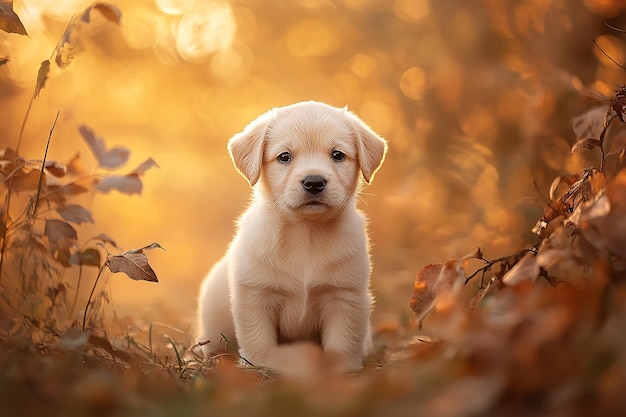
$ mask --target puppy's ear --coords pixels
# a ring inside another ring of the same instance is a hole
[[[379,136],[359,118],[344,108],[344,113],[350,122],[354,130],[356,137],[357,153],[358,161],[363,177],[367,183],[371,183],[376,172],[383,162],[387,149],[387,142]]]
[[[232,160],[239,173],[246,178],[251,187],[259,180],[263,157],[263,151],[265,140],[265,135],[270,122],[274,115],[274,111],[272,110],[260,116],[245,127],[243,131],[235,135],[229,140],[228,149]]]

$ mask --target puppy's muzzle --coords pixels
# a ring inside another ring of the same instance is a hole
[[[315,195],[323,191],[326,185],[326,179],[320,175],[310,175],[305,177],[302,181],[302,187],[308,192]]]

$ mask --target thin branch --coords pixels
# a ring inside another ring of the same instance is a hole
[[[109,260],[109,257],[107,256],[99,270],[98,274],[97,275],[93,286],[89,296],[87,302],[85,309],[83,318],[82,329],[85,330],[87,314],[91,303],[92,298],[99,280],[100,276],[101,276],[103,271]]]
[[[32,213],[31,218],[35,218],[36,216],[41,194],[42,184],[44,176],[44,170],[50,143],[52,135],[56,126],[60,112],[61,111],[57,111],[53,124],[50,130],[47,142],[41,167],[36,197]]]
[[[610,61],[611,61],[620,68],[626,70],[626,67],[620,64],[616,61],[605,51],[601,48],[595,39],[594,38],[593,43]]]

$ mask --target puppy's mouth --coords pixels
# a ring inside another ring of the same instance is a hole
[[[299,209],[310,210],[315,210],[315,211],[319,210],[330,209],[331,207],[330,205],[324,202],[317,200],[312,200],[304,203],[298,206]]]

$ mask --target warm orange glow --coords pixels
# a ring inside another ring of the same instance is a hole
[[[168,252],[149,254],[161,281],[157,286],[112,279],[114,302],[121,310],[154,313],[170,308],[191,322],[198,284],[212,263],[222,255],[232,235],[235,219],[245,206],[250,189],[235,171],[226,150],[226,141],[259,114],[277,106],[311,99],[350,109],[389,141],[389,155],[372,185],[365,187],[359,203],[369,216],[373,246],[374,280],[378,298],[397,297],[397,287],[411,287],[414,272],[426,263],[456,258],[480,246],[496,257],[527,238],[542,209],[534,184],[545,190],[555,176],[590,165],[583,155],[569,153],[573,139],[570,118],[594,101],[586,92],[593,91],[608,97],[626,78],[624,71],[592,45],[592,38],[617,63],[626,64],[625,37],[604,25],[605,18],[625,11],[624,1],[586,0],[578,8],[563,0],[445,2],[421,0],[261,1],[237,2],[225,0],[111,0],[123,13],[119,26],[93,11],[90,23],[79,22],[71,37],[74,57],[64,69],[55,65],[53,51],[72,17],[76,20],[92,0],[22,0],[14,3],[30,37],[0,32],[0,58],[10,57],[0,68],[0,149],[15,146],[41,62],[53,56],[49,78],[32,106],[20,151],[25,159],[41,159],[51,123],[57,110],[61,112],[50,146],[49,159],[67,163],[78,151],[88,173],[101,172],[77,130],[82,123],[91,127],[110,145],[125,145],[133,154],[119,173],[125,174],[150,156],[160,165],[145,174],[142,197],[114,193],[85,198],[97,224],[81,228],[81,244],[92,234],[109,233],[125,250],[158,240]],[[380,305],[405,306],[405,299]]]

